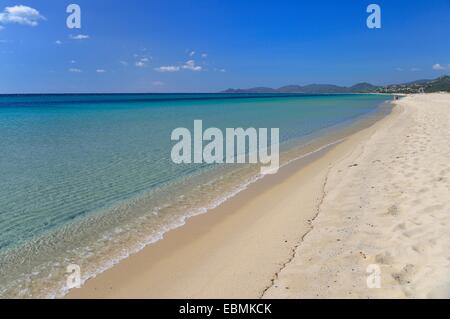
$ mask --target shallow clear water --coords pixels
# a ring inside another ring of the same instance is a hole
[[[280,128],[280,142],[288,145],[307,142],[311,137],[327,128],[348,124],[360,117],[377,111],[382,103],[391,97],[378,95],[317,95],[299,96],[187,94],[157,94],[153,95],[64,95],[0,96],[0,297],[45,297],[61,295],[64,291],[66,265],[73,263],[80,264],[85,279],[147,244],[160,238],[163,232],[182,223],[187,216],[204,212],[240,190],[257,177],[259,171],[255,165],[226,165],[174,164],[169,157],[174,143],[170,140],[172,129],[183,126],[192,130],[194,120],[202,119],[204,128],[217,127],[223,129],[230,127]]]

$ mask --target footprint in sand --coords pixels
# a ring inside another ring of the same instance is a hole
[[[392,216],[397,216],[399,212],[397,205],[393,205],[389,207],[387,213],[385,214]]]
[[[415,266],[411,264],[407,264],[407,265],[403,267],[403,268],[400,272],[394,273],[393,272],[392,276],[398,283],[402,285],[409,284],[411,283],[413,276],[415,272]]]

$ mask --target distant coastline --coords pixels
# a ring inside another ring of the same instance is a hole
[[[311,84],[303,86],[297,85],[289,85],[278,88],[262,87],[256,87],[245,89],[235,89],[231,88],[219,93],[228,93],[232,94],[245,93],[265,93],[278,94],[282,93],[313,94],[329,93],[327,94],[340,93],[386,93],[390,94],[401,93],[431,93],[445,91],[450,93],[450,76],[443,76],[432,80],[421,80],[400,84],[393,84],[385,86],[378,86],[365,82],[359,83],[349,87],[330,84]]]

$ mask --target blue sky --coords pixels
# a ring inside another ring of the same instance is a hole
[[[389,0],[293,1],[213,0],[74,0],[70,1],[26,0],[0,0],[0,93],[97,92],[213,92],[231,87],[269,86],[274,87],[290,84],[327,83],[349,85],[363,81],[379,84],[393,83],[450,74],[450,0]],[[82,29],[68,29],[66,25],[66,8],[71,2],[81,6]],[[382,29],[368,29],[366,8],[371,3],[380,4],[382,11]],[[27,11],[7,10],[20,5],[28,7]]]

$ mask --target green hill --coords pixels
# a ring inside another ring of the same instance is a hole
[[[289,85],[281,87],[277,89],[265,87],[258,87],[247,89],[229,89],[221,93],[298,93],[309,94],[332,93],[420,93],[424,92],[427,93],[445,91],[450,93],[450,76],[443,76],[433,80],[421,80],[400,84],[395,84],[384,86],[376,86],[366,82],[356,84],[350,87],[339,86],[330,84],[312,84],[304,86],[294,85]]]
[[[450,92],[450,76],[443,76],[435,80],[429,81],[429,82],[425,84],[424,91],[428,93],[434,92],[438,92],[443,91]]]

